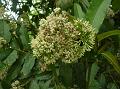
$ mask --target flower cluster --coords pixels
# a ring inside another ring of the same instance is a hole
[[[56,8],[50,15],[45,18],[47,19],[41,19],[40,24],[39,31],[35,38],[32,39],[31,44],[31,48],[32,46],[34,56],[36,56],[40,61],[42,63],[46,65],[53,64],[57,62],[57,61],[61,61],[65,63],[71,63],[77,61],[77,59],[83,56],[85,52],[86,51],[90,51],[94,44],[95,36],[94,28],[90,25],[88,21],[81,20],[72,18],[72,21],[70,15],[68,15],[68,13],[64,11],[61,11],[60,8]]]
[[[0,80],[2,80],[6,77],[8,69],[8,66],[6,65],[1,63],[0,66]]]
[[[5,8],[2,6],[0,6],[0,19],[3,19],[5,11]]]
[[[5,43],[6,45],[6,40],[2,37],[0,37],[0,48],[2,48]]]
[[[107,12],[106,17],[114,17],[115,13],[114,12],[111,8],[108,8]]]
[[[19,81],[17,80],[15,81],[11,84],[12,88],[10,89],[24,89],[21,85]]]

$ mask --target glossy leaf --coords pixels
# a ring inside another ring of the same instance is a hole
[[[112,30],[114,31],[110,31],[102,33],[97,35],[97,38],[98,42],[110,36],[116,35],[120,35],[120,30]]]
[[[0,61],[4,60],[12,51],[11,49],[1,49],[0,52]]]
[[[9,70],[7,75],[6,80],[8,83],[12,81],[14,80],[12,79],[15,79],[17,77],[21,70],[23,63],[24,63],[24,55],[22,55],[23,57],[19,57],[19,58],[15,63],[15,64],[11,66]]]
[[[10,28],[8,24],[3,20],[0,20],[0,36],[4,37],[7,42],[10,42],[11,36],[11,34],[9,30],[10,30]]]
[[[29,38],[27,28],[26,30],[25,26],[22,25],[20,28],[19,32],[21,41],[23,45],[24,49],[29,48]]]
[[[120,67],[117,60],[117,57],[115,56],[110,52],[103,52],[105,53],[101,53],[107,60],[114,68],[120,75]]]
[[[5,64],[10,66],[15,62],[18,57],[17,52],[16,50],[13,50],[10,54],[4,61]]]
[[[81,19],[85,17],[83,16],[85,16],[83,11],[82,10],[81,6],[77,3],[74,3],[74,15],[75,17]]]
[[[98,83],[95,79],[95,77],[97,73],[99,68],[97,64],[95,63],[93,63],[91,68],[90,77],[89,83],[89,87],[91,87],[90,89],[97,89],[98,87]],[[94,87],[95,87],[97,88],[91,88]]]
[[[22,74],[23,72],[23,75],[28,75],[33,67],[35,62],[35,58],[31,55],[33,54],[28,53],[24,58],[25,62],[24,61],[23,67],[21,71]]]
[[[90,22],[96,29],[96,33],[100,32],[99,31],[99,29],[101,25],[102,24],[104,19],[106,15],[106,12],[111,2],[111,0],[96,0],[98,1],[94,0],[91,0],[90,8],[89,8],[87,12],[86,17]]]

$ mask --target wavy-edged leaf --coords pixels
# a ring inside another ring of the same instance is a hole
[[[4,63],[7,65],[11,66],[16,60],[18,58],[17,51],[15,50],[13,50],[10,54],[3,62]]]
[[[97,38],[98,42],[110,36],[116,35],[120,35],[120,30],[112,30],[114,31],[110,31],[102,33],[97,35]]]
[[[117,60],[117,57],[115,56],[110,52],[106,51],[106,52],[101,53],[108,61],[114,68],[120,75],[120,67]]]
[[[101,25],[102,24],[104,19],[106,15],[106,12],[111,2],[111,0],[96,0],[98,1],[94,0],[91,0],[90,9],[89,7],[87,14],[86,12],[86,17],[90,22],[96,29],[96,33],[100,32],[99,31],[99,29]]]
[[[74,3],[74,15],[75,17],[81,19],[85,17],[83,16],[85,16],[83,11],[82,10],[81,6],[77,3]]]
[[[8,24],[3,20],[0,20],[0,36],[4,37],[7,42],[10,42],[11,36],[11,34],[9,30],[10,30],[10,28]]]
[[[35,62],[35,58],[32,56],[33,55],[29,53],[25,55],[27,56],[24,57],[25,63],[24,61],[23,67],[21,71],[22,74],[23,72],[23,75],[28,75],[33,67]]]

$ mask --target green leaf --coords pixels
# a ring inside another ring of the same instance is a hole
[[[99,31],[99,29],[101,25],[102,24],[104,19],[106,15],[106,12],[111,2],[111,0],[91,0],[90,8],[88,10],[86,14],[86,17],[90,22],[96,29],[96,33],[100,32]]]
[[[23,75],[28,75],[33,67],[35,62],[35,58],[32,56],[33,55],[29,53],[25,55],[27,56],[24,57],[25,63],[24,61],[23,67],[21,71],[22,74],[23,72]]]
[[[11,34],[9,30],[10,30],[10,28],[8,24],[3,20],[0,20],[0,36],[4,37],[7,42],[10,42],[11,36]]]
[[[18,0],[14,0],[12,1],[12,5],[11,9],[13,12],[17,12],[17,4]]]
[[[36,80],[41,81],[45,81],[51,78],[51,76],[49,75],[38,75],[40,76],[36,76]]]
[[[29,44],[29,37],[27,29],[23,26],[25,25],[22,25],[20,28],[19,32],[20,34],[20,38],[23,45],[24,49],[26,49],[30,47]]]
[[[90,5],[89,1],[87,0],[79,0],[82,5],[83,8],[86,12],[87,10]]]
[[[113,83],[109,83],[107,87],[109,89],[119,89],[115,86],[117,85]]]
[[[100,89],[99,84],[97,80],[93,80],[91,84],[90,84],[88,89]]]
[[[40,84],[41,89],[49,89],[49,88],[51,81],[52,80],[50,80],[46,81],[44,84]]]
[[[15,64],[11,66],[9,70],[5,81],[7,81],[7,83],[9,83],[15,79],[17,77],[21,70],[22,66],[24,62],[24,55],[20,56],[19,55],[19,59],[15,62]]]
[[[19,48],[20,44],[16,41],[18,40],[16,38],[12,38],[11,42],[10,43],[10,47],[13,49],[19,49],[20,47]]]
[[[50,88],[51,80],[52,79],[45,81],[47,82],[41,81],[39,82],[40,88],[41,89],[49,89]]]
[[[90,77],[90,83],[89,84],[91,85],[95,79],[95,77],[97,73],[99,68],[97,64],[95,63],[93,63],[91,68]]]
[[[74,4],[74,15],[75,17],[81,19],[85,17],[83,16],[85,16],[83,11],[82,10],[81,6],[79,4],[75,3]]]
[[[39,86],[39,85],[36,80],[33,80],[30,85],[29,89],[40,89]]]
[[[102,33],[97,35],[98,42],[110,36],[116,35],[120,35],[120,30],[112,30],[114,31],[110,31]]]
[[[120,8],[120,0],[112,0],[112,9],[116,11],[118,11]]]
[[[95,78],[99,68],[97,64],[95,63],[93,63],[90,69],[90,70],[87,71],[86,79],[88,83],[88,89],[99,89],[99,84],[97,80],[95,80]]]
[[[17,51],[15,50],[13,50],[10,54],[3,62],[4,63],[7,65],[11,66],[16,60],[18,58]]]
[[[114,68],[120,75],[120,68],[119,64],[117,60],[117,57],[115,56],[110,52],[106,51],[106,52],[101,53],[108,61]]]
[[[73,0],[56,0],[56,2],[55,2],[57,7],[61,7],[59,8],[65,9],[70,8],[68,7],[72,6],[73,2]]]
[[[99,81],[100,87],[101,89],[105,89],[106,87],[106,83],[107,83],[104,75],[102,73],[100,77],[99,76]]]
[[[12,51],[11,49],[1,49],[0,52],[0,61],[4,60]]]
[[[66,86],[70,86],[72,83],[72,69],[70,65],[64,64],[62,66],[61,64],[60,72],[60,76],[64,79],[61,81],[64,81],[64,83]]]
[[[3,89],[1,83],[0,81],[0,89]]]

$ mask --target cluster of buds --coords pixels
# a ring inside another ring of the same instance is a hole
[[[106,17],[114,17],[115,15],[114,11],[110,8],[108,8],[107,12]]]
[[[6,45],[6,40],[2,37],[0,37],[0,48],[2,48],[5,43]]]
[[[12,88],[10,89],[24,89],[21,85],[19,81],[17,80],[15,81],[11,84]]]
[[[66,63],[70,63],[74,62],[78,60],[78,58],[82,57],[86,51],[90,51],[92,49],[95,42],[95,35],[94,28],[90,25],[88,21],[87,21],[76,19],[71,18],[71,17],[67,12],[63,11],[62,12],[60,8],[56,8],[50,15],[45,18],[47,19],[41,19],[40,22],[40,26],[38,30],[38,33],[35,38],[33,38],[31,42],[31,46],[33,50],[33,55],[39,59],[41,63],[45,64],[43,65],[48,65],[57,63],[59,61]]]
[[[5,8],[2,6],[0,6],[0,19],[3,19],[5,11]]]
[[[8,66],[4,64],[1,63],[0,68],[0,80],[2,80],[6,77],[8,69]]]

